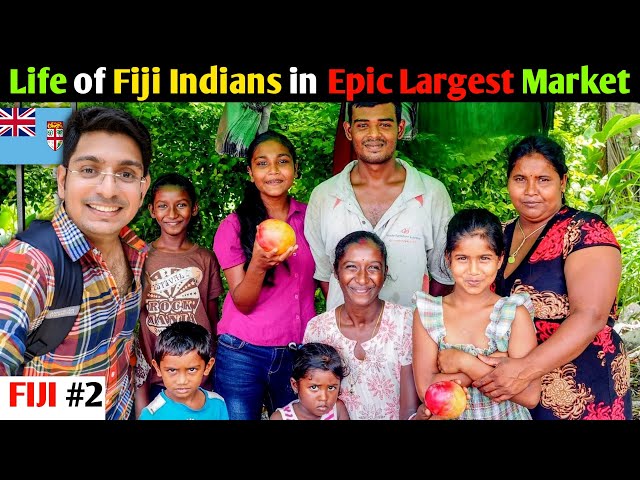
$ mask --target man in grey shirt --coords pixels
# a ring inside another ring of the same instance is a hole
[[[347,234],[359,230],[373,231],[384,241],[388,252],[389,275],[380,293],[381,299],[413,308],[412,297],[417,290],[425,290],[436,296],[448,293],[451,289],[452,282],[443,260],[447,223],[454,214],[450,198],[442,182],[419,171],[405,161],[395,158],[397,142],[404,134],[405,122],[401,117],[401,103],[355,102],[348,105],[350,111],[349,120],[344,122],[345,135],[352,143],[357,159],[346,165],[341,172],[318,185],[311,194],[305,220],[305,236],[311,248],[316,265],[315,278],[319,281],[327,302],[326,309],[330,310],[343,303],[343,295],[333,271],[336,244]]]

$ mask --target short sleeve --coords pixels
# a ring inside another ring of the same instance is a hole
[[[400,364],[404,366],[412,364],[412,334],[413,316],[411,308],[404,308],[405,312],[403,320],[403,328],[402,341],[400,355]]]
[[[47,312],[47,306],[53,302],[54,279],[53,264],[45,254],[26,243],[14,239],[6,246],[0,249],[0,375],[15,375],[17,370],[24,360],[25,345],[29,333],[39,326]]]
[[[444,285],[451,285],[454,283],[449,270],[444,259],[444,255],[446,244],[446,234],[447,226],[454,213],[452,203],[449,195],[446,189],[442,183],[435,180],[431,186],[433,190],[431,209],[433,246],[432,250],[427,252],[428,258],[428,271],[429,277],[434,279]]]
[[[144,384],[148,377],[151,367],[147,361],[142,351],[141,344],[144,340],[141,330],[134,338],[133,348],[136,359],[136,364],[134,368],[135,385],[136,389],[140,387]]]
[[[581,212],[576,214],[567,231],[567,235],[569,246],[568,253],[585,248],[596,246],[612,246],[620,250],[620,246],[612,230],[604,220],[599,215],[589,212]]]
[[[313,317],[308,323],[305,329],[302,342],[303,344],[310,343],[314,341],[313,334],[313,327],[315,323],[315,319],[318,317]]]
[[[223,292],[223,287],[220,272],[220,266],[216,257],[215,252],[209,251],[211,259],[210,263],[209,282],[209,299],[215,299],[219,297]]]
[[[333,271],[330,259],[326,253],[325,244],[322,234],[322,214],[321,209],[324,204],[323,195],[319,186],[312,191],[307,207],[304,223],[304,234],[311,250],[315,265],[315,269],[314,278],[323,282],[328,282]]]
[[[336,344],[332,339],[334,333],[331,327],[332,323],[335,324],[335,309],[332,309],[316,316],[310,319],[305,328],[305,331],[303,337],[303,343],[318,342],[332,344],[335,348]]]
[[[247,260],[242,250],[240,239],[240,224],[236,214],[232,213],[221,222],[214,237],[213,248],[215,254],[220,265],[223,270],[242,264]]]
[[[422,324],[436,344],[440,345],[441,340],[445,337],[445,332],[442,311],[442,297],[434,297],[422,291],[417,291],[412,298],[417,310]]]
[[[494,339],[498,351],[507,353],[511,330],[511,326],[515,317],[517,307],[522,305],[527,309],[533,322],[534,317],[534,306],[528,293],[517,293],[507,297],[503,297],[497,302],[491,315],[491,322],[488,331],[490,338]]]

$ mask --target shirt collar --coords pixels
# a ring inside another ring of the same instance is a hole
[[[402,159],[396,158],[395,161],[401,164],[407,172],[404,186],[401,195],[408,199],[417,197],[426,193],[425,186],[419,175],[416,174],[416,170],[408,163]],[[350,173],[356,165],[359,160],[354,160],[348,163],[338,175],[337,189],[333,192],[328,193],[342,200],[355,196],[350,179]]]
[[[304,206],[302,203],[291,197],[290,200],[290,205],[289,209],[288,218],[292,217],[295,213],[302,212],[304,211]]]
[[[90,250],[90,244],[85,236],[71,219],[66,211],[63,203],[61,203],[55,213],[52,220],[52,224],[57,235],[63,247],[73,262],[76,261]],[[140,238],[128,226],[124,226],[118,236],[128,245],[132,248],[141,253],[148,251],[148,245]]]

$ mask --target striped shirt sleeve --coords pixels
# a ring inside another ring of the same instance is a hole
[[[0,375],[15,375],[18,368],[23,362],[26,340],[28,333],[39,325],[46,314],[44,310],[48,299],[48,295],[53,296],[54,279],[52,274],[53,267],[48,257],[38,250],[25,243],[14,240],[4,248],[0,249]]]

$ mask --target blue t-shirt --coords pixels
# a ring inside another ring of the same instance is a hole
[[[204,406],[198,410],[194,410],[182,403],[178,403],[166,396],[163,390],[142,412],[138,420],[229,420],[226,404],[223,398],[216,393],[199,388],[205,394],[206,400]]]

